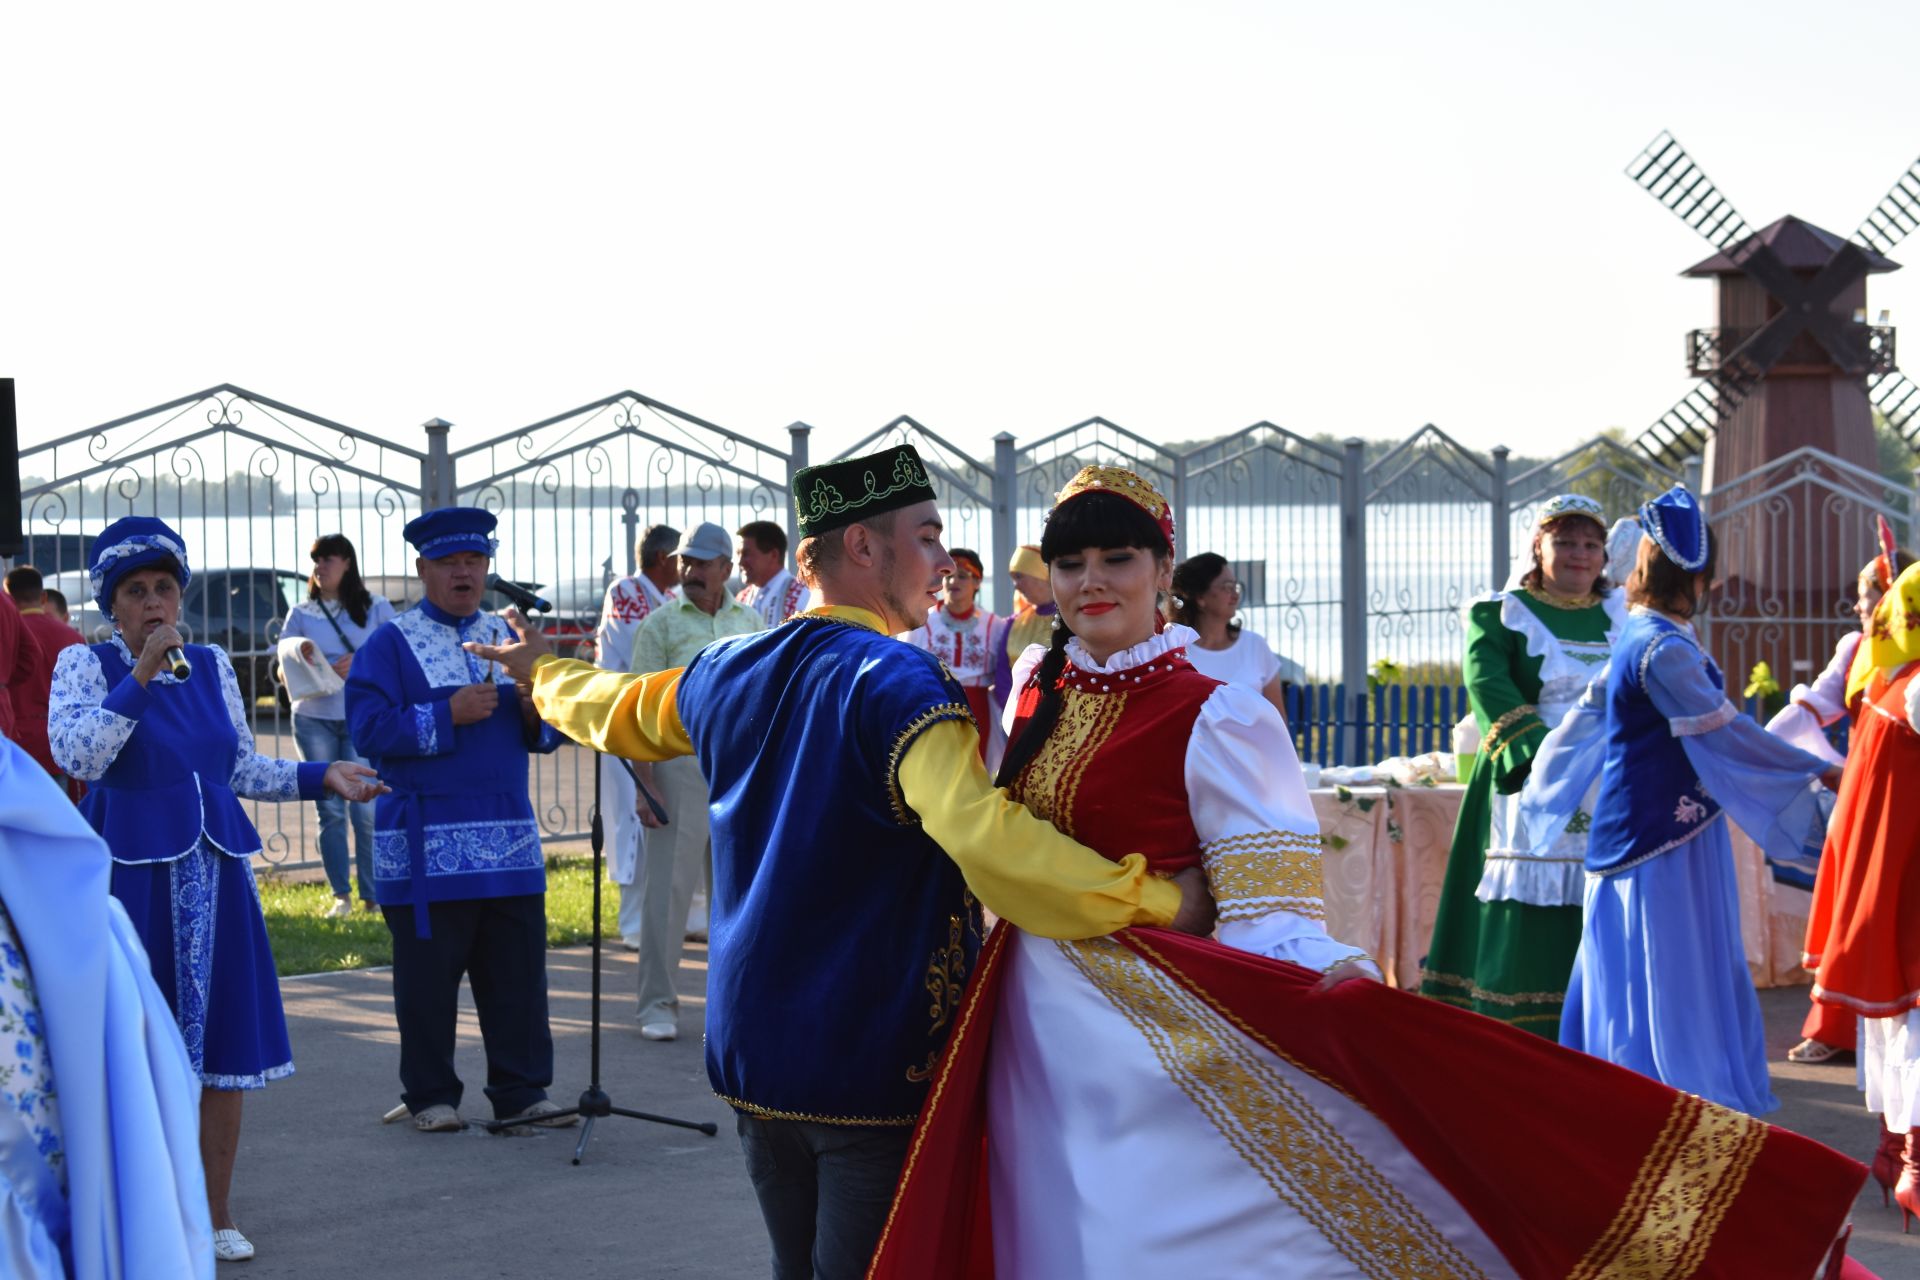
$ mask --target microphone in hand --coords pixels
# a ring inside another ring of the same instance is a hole
[[[170,672],[176,680],[186,681],[192,673],[192,666],[180,646],[169,646],[164,655]]]
[[[496,573],[489,573],[485,583],[488,589],[496,592],[510,601],[524,612],[552,612],[553,606],[546,600],[520,584],[504,578]]]

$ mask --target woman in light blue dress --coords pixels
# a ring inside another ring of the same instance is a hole
[[[1690,619],[1713,574],[1713,547],[1707,524],[1692,494],[1679,486],[1640,509],[1645,536],[1627,589],[1632,608],[1607,670],[1544,744],[1521,807],[1532,840],[1542,844],[1562,830],[1597,777],[1600,786],[1587,848],[1582,937],[1561,1022],[1560,1041],[1722,1105],[1759,1116],[1779,1106],[1770,1089],[1760,1008],[1745,961],[1728,817],[1766,850],[1796,847],[1813,813],[1820,785],[1837,781],[1838,770],[1768,734],[1727,701],[1722,673],[1700,647]]]

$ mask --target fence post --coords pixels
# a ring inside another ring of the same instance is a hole
[[[993,556],[997,562],[989,567],[993,584],[992,603],[995,610],[1006,615],[1012,615],[1014,593],[1009,565],[1017,545],[1017,514],[1018,492],[1016,439],[1013,434],[1003,431],[994,436],[994,457],[992,519]]]
[[[634,488],[627,488],[622,492],[621,503],[623,511],[622,522],[625,532],[626,577],[633,577],[639,572],[638,555],[638,536],[640,495]]]
[[[1682,465],[1683,482],[1696,498],[1702,500],[1703,512],[1705,494],[1703,486],[1703,459],[1695,455],[1685,459]]]
[[[791,547],[797,548],[801,536],[798,525],[798,504],[799,496],[796,486],[796,478],[799,472],[809,465],[809,442],[811,427],[802,421],[796,421],[789,426],[790,447],[788,456],[787,483],[789,498],[786,521]]]
[[[421,466],[421,498],[423,511],[454,505],[454,466],[449,450],[448,435],[452,424],[436,416],[421,425],[427,434],[427,455]]]
[[[1357,764],[1365,748],[1363,730],[1366,696],[1367,639],[1365,489],[1364,441],[1356,437],[1345,440],[1341,481],[1341,679],[1345,692],[1345,704],[1335,711],[1346,721],[1338,728],[1338,760]]]
[[[1169,496],[1177,541],[1186,519],[1185,495],[1188,473],[1188,454],[1182,453],[1175,456],[1173,463],[1173,493]]]
[[[1510,450],[1505,446],[1497,446],[1492,451],[1491,503],[1492,535],[1492,574],[1489,590],[1498,591],[1504,587],[1512,563],[1510,517],[1511,510],[1508,488]]]

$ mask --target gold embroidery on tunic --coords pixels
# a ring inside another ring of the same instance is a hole
[[[897,736],[891,749],[886,772],[886,784],[895,819],[903,826],[913,826],[919,819],[907,806],[899,784],[899,766],[907,750],[923,731],[931,725],[940,721],[952,719],[963,719],[970,725],[975,724],[971,709],[965,702],[933,705],[913,719]]]
[[[1485,1275],[1325,1118],[1313,1104],[1216,1011],[1172,977],[1110,938],[1056,943],[1071,963],[1113,1003],[1150,1045],[1169,1077],[1282,1201],[1299,1214],[1363,1276],[1375,1280],[1415,1276],[1438,1280]]]
[[[1662,1131],[1649,1150],[1613,1221],[1570,1274],[1567,1280],[1684,1280],[1699,1268],[1724,1217],[1742,1187],[1765,1142],[1768,1126],[1750,1117],[1690,1095],[1678,1096]]]
[[[1524,993],[1503,993],[1487,990],[1477,985],[1474,980],[1463,976],[1423,969],[1421,981],[1423,985],[1429,983],[1466,989],[1471,1000],[1509,1007],[1532,1004],[1564,1004],[1565,991],[1548,991]]]
[[[946,944],[935,949],[929,962],[924,985],[931,998],[929,1037],[936,1036],[948,1024],[959,1005],[964,992],[967,974],[966,955],[963,939],[965,923],[961,915],[951,915],[949,919],[949,934]],[[929,1053],[926,1065],[906,1068],[905,1076],[910,1082],[923,1083],[931,1078],[939,1057],[939,1051]]]
[[[1252,919],[1283,909],[1316,920],[1325,920],[1319,836],[1277,830],[1244,834],[1215,841],[1203,848],[1203,862],[1221,921]]]
[[[1045,743],[1016,781],[1012,797],[1070,837],[1075,834],[1073,815],[1075,800],[1090,762],[1117,727],[1129,695],[1122,693],[1092,694],[1065,688],[1057,720]]]
[[[785,1111],[760,1106],[716,1091],[714,1096],[736,1109],[762,1118],[846,1126],[913,1126],[917,1120],[916,1114],[903,1117],[873,1117],[835,1116]]]

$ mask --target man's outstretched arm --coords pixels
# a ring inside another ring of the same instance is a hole
[[[1152,875],[1143,856],[1132,852],[1116,863],[1080,845],[994,787],[979,759],[979,734],[970,721],[955,719],[928,726],[910,745],[897,770],[902,797],[927,832],[959,866],[971,890],[988,909],[1033,934],[1056,938],[1100,937],[1130,925],[1168,925],[1196,933],[1211,932],[1213,909],[1203,876],[1196,868],[1168,881]]]

